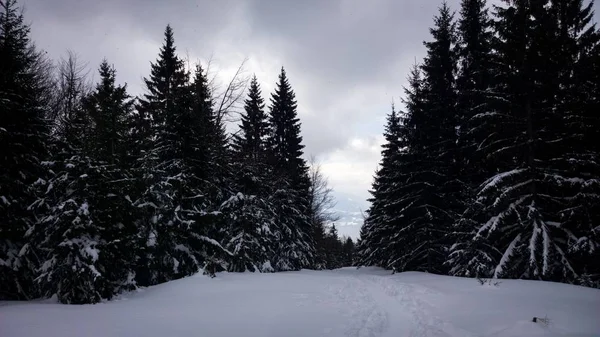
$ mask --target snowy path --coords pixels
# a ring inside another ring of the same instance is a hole
[[[388,276],[359,275],[345,278],[345,287],[340,288],[337,292],[342,302],[350,308],[352,320],[346,331],[346,336],[357,337],[401,336],[422,337],[428,336],[451,337],[463,337],[476,336],[472,333],[456,327],[429,312],[426,303],[419,299],[420,295],[433,292],[426,288],[404,283],[396,282]]]
[[[215,280],[199,275],[130,293],[110,302],[86,306],[65,306],[49,301],[22,303],[0,301],[0,337],[136,336],[153,337],[179,336],[234,337],[308,336],[345,337],[393,337],[550,336],[600,336],[600,290],[545,282],[505,281],[498,288],[481,286],[475,280],[437,276],[420,273],[403,273],[394,275],[376,268],[348,268],[334,271],[307,271],[271,274],[219,274]],[[533,316],[544,317],[552,318],[552,324],[548,327],[530,322]]]

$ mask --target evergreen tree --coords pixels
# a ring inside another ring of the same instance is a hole
[[[231,176],[231,171],[227,137],[223,123],[217,116],[214,107],[214,102],[209,86],[207,75],[199,63],[195,69],[193,81],[191,86],[192,94],[192,99],[193,115],[190,116],[196,120],[189,122],[197,123],[200,129],[194,131],[198,140],[198,146],[192,148],[196,153],[196,157],[194,165],[196,171],[196,175],[212,185],[213,194],[211,194],[212,200],[217,200],[221,201],[226,198],[227,190]]]
[[[273,206],[268,200],[273,187],[269,179],[269,170],[267,158],[266,138],[268,134],[268,117],[264,110],[264,103],[256,76],[253,76],[241,120],[239,133],[235,136],[232,144],[236,175],[232,188],[240,192],[236,195],[231,197],[222,208],[227,217],[228,229],[227,233],[228,239],[225,247],[234,254],[234,260],[229,267],[229,271],[273,271],[270,261],[273,256],[273,249],[275,242],[273,235],[276,230],[276,215],[273,211]]]
[[[458,160],[464,164],[460,173],[464,182],[464,193],[461,197],[467,205],[476,202],[475,190],[483,181],[491,170],[495,169],[494,164],[485,158],[485,151],[481,151],[482,140],[495,132],[493,123],[482,128],[481,120],[485,119],[495,99],[492,88],[495,63],[493,57],[492,42],[492,23],[484,0],[462,0],[458,31],[459,42],[458,51],[460,68],[457,79],[457,87],[458,101],[457,108],[460,126],[459,133],[459,151]],[[455,221],[452,238],[453,244],[450,257],[445,263],[452,268],[466,268],[460,260],[468,258],[455,252],[463,252],[462,247],[470,242],[471,237],[469,220],[463,215]],[[457,272],[452,269],[451,273]]]
[[[135,214],[125,194],[127,177],[123,168],[114,164],[122,154],[116,152],[117,145],[124,142],[117,130],[123,129],[125,124],[123,117],[129,110],[124,89],[115,96],[114,73],[109,71],[106,62],[101,69],[101,82],[90,97],[85,100],[80,89],[85,87],[85,77],[79,76],[80,68],[71,54],[60,69],[59,92],[65,93],[60,112],[61,120],[59,138],[55,146],[54,162],[51,167],[53,173],[43,197],[34,205],[38,208],[47,210],[30,235],[33,244],[40,249],[39,255],[42,260],[38,281],[45,297],[56,294],[61,303],[95,303],[104,298],[110,298],[123,289],[132,289],[134,250],[132,244],[137,231],[133,223]],[[105,151],[107,134],[111,136],[114,146],[109,148],[111,152]]]
[[[353,240],[349,237],[348,237],[343,241],[342,254],[342,266],[346,267],[353,266],[354,264],[355,244]]]
[[[595,237],[589,237],[592,220],[587,214],[596,203],[598,171],[594,162],[589,160],[595,151],[579,128],[593,121],[581,117],[595,104],[575,93],[587,76],[572,70],[579,68],[581,60],[587,60],[597,41],[595,28],[590,25],[591,6],[583,7],[581,1],[541,1],[537,2],[505,1],[505,7],[496,7],[496,36],[495,47],[498,58],[493,91],[496,98],[476,127],[490,131],[478,147],[484,152],[488,167],[494,166],[495,170],[488,170],[488,179],[477,189],[477,201],[467,212],[464,222],[471,225],[472,239],[470,244],[455,248],[454,255],[463,258],[457,260],[456,274],[490,277],[529,278],[572,282],[577,281],[580,266],[575,265],[568,252],[592,254],[597,243]]]
[[[450,226],[462,210],[461,194],[463,183],[460,179],[460,164],[458,160],[457,138],[458,118],[456,107],[456,95],[454,78],[456,73],[456,56],[454,47],[456,40],[453,15],[445,2],[435,20],[435,26],[430,31],[434,40],[425,43],[427,54],[421,67],[423,78],[418,70],[413,70],[409,82],[406,101],[407,110],[403,116],[401,137],[405,142],[404,151],[399,152],[395,160],[394,183],[390,192],[393,197],[388,210],[390,226],[396,229],[389,236],[392,243],[385,266],[399,271],[410,270],[419,270],[438,273],[446,272],[443,264],[450,241]]]
[[[275,222],[277,216],[268,200],[258,195],[244,194],[240,192],[228,200],[221,206],[221,210],[225,216],[225,221],[227,225],[227,234],[224,247],[233,254],[228,270],[234,272],[270,272],[274,271],[271,261],[274,255],[274,248],[276,244],[274,236],[277,224]]]
[[[142,238],[140,245],[145,250],[138,264],[138,282],[143,285],[154,284],[189,275],[206,266],[207,256],[213,254],[213,246],[218,251],[221,247],[214,239],[206,236],[215,220],[213,213],[206,212],[210,202],[205,194],[207,172],[202,170],[209,166],[208,139],[213,138],[207,132],[206,118],[210,113],[211,106],[207,88],[202,87],[205,81],[196,79],[190,87],[189,74],[184,67],[184,63],[176,54],[172,29],[168,25],[165,31],[165,42],[161,48],[158,60],[152,66],[150,78],[145,79],[147,91],[138,107],[142,115],[149,115],[151,136],[143,162],[144,181],[147,187],[142,196],[136,203],[137,207],[145,209]]]
[[[256,76],[254,76],[251,81],[247,99],[245,101],[244,112],[246,113],[241,116],[240,133],[234,137],[233,144],[234,150],[239,158],[243,161],[250,164],[255,164],[266,161],[266,140],[269,130],[269,126],[268,117],[264,110],[265,106],[264,101],[261,95],[261,90]]]
[[[394,182],[393,176],[395,171],[399,152],[403,146],[401,136],[401,121],[393,105],[392,112],[388,115],[384,133],[385,142],[382,146],[380,166],[376,172],[372,188],[370,192],[372,196],[369,200],[371,205],[367,212],[367,216],[361,229],[360,238],[360,243],[358,247],[358,265],[371,266],[385,266],[385,261],[389,253],[390,237],[396,230],[391,224],[389,220],[391,216],[388,208],[394,201],[389,193]]]
[[[226,269],[229,261],[233,257],[231,252],[217,242],[227,242],[231,237],[226,230],[228,217],[227,209],[235,198],[226,199],[232,195],[231,187],[232,171],[228,150],[227,138],[224,126],[221,121],[217,118],[207,76],[199,63],[195,69],[193,81],[191,85],[192,113],[182,122],[184,133],[189,141],[184,142],[189,163],[191,172],[190,179],[195,180],[196,191],[190,199],[190,207],[196,212],[202,209],[205,214],[200,213],[196,215],[196,221],[194,226],[193,245],[200,255],[199,259],[206,273],[213,276],[214,272]]]
[[[104,59],[99,68],[100,80],[92,94],[84,100],[84,107],[92,121],[90,155],[102,170],[101,180],[95,182],[97,197],[95,201],[95,222],[105,243],[100,249],[99,264],[99,271],[106,280],[108,285],[101,294],[103,298],[109,298],[122,290],[131,290],[134,286],[135,266],[138,250],[136,246],[138,231],[137,225],[138,211],[133,207],[131,196],[135,194],[133,180],[133,168],[128,160],[128,148],[132,140],[128,130],[133,107],[133,102],[127,92],[127,85],[116,85],[116,70]]]
[[[34,282],[35,272],[38,266],[36,247],[28,243],[27,233],[34,226],[38,210],[29,207],[37,198],[38,186],[47,184],[47,171],[43,164],[49,156],[47,144],[50,130],[47,118],[47,103],[43,99],[49,88],[41,68],[45,61],[42,55],[34,46],[30,39],[30,27],[24,22],[24,18],[15,0],[1,0],[0,5],[0,108],[2,115],[0,122],[0,141],[3,145],[0,154],[0,299],[25,299],[35,297],[38,293]]]
[[[571,281],[588,286],[600,287],[600,269],[597,262],[600,257],[600,237],[595,229],[600,215],[596,210],[600,205],[600,168],[596,159],[600,153],[600,147],[597,141],[600,128],[600,90],[600,79],[598,71],[600,67],[600,31],[596,25],[592,23],[594,2],[581,0],[561,1],[551,1],[550,14],[557,25],[554,46],[556,60],[552,63],[560,83],[554,87],[556,91],[555,126],[551,131],[554,135],[551,144],[559,145],[553,139],[560,139],[564,142],[557,148],[548,149],[553,153],[559,150],[562,154],[560,160],[552,160],[555,177],[559,179],[560,197],[564,197],[558,216],[562,222],[561,227],[567,229],[569,233],[567,254],[578,275]]]
[[[326,241],[326,269],[335,269],[343,267],[344,263],[343,246],[340,240],[337,228],[333,223],[326,233],[325,239]]]
[[[126,85],[122,86],[116,85],[116,71],[105,58],[101,63],[99,68],[100,82],[96,86],[95,91],[88,96],[83,102],[84,108],[92,120],[93,134],[88,137],[93,144],[93,154],[96,159],[103,161],[112,165],[118,164],[121,166],[125,165],[127,150],[130,140],[128,134],[128,125],[133,106],[133,102],[128,94]]]
[[[493,61],[492,56],[492,23],[486,7],[486,0],[462,0],[461,5],[460,17],[457,30],[458,36],[457,55],[459,59],[459,69],[456,82],[457,90],[457,105],[459,153],[457,157],[462,164],[459,173],[466,185],[464,199],[471,197],[470,189],[481,183],[482,176],[481,167],[482,160],[478,156],[476,139],[482,137],[479,134],[490,130],[483,130],[476,127],[478,118],[487,111],[489,100],[492,76]]]
[[[98,195],[98,183],[102,184],[106,178],[103,174],[104,169],[88,157],[80,154],[74,154],[55,163],[52,168],[55,174],[50,181],[44,197],[36,206],[46,206],[48,212],[44,217],[40,218],[36,227],[30,236],[32,244],[39,248],[42,262],[37,279],[45,298],[56,294],[60,303],[73,304],[98,303],[105,294],[109,299],[113,294],[107,279],[100,271],[99,255],[107,243],[102,237],[100,224],[96,220],[98,210],[94,208]],[[113,261],[103,261],[109,264],[108,269]]]
[[[286,71],[282,68],[277,87],[271,97],[271,101],[269,117],[270,133],[268,137],[269,154],[269,161],[273,169],[273,180],[277,190],[269,197],[275,205],[280,229],[277,234],[279,246],[276,250],[274,268],[278,270],[295,270],[312,267],[315,251],[311,225],[308,217],[309,213],[309,205],[308,196],[310,184],[306,162],[302,157],[303,153],[302,137],[300,133],[301,125],[296,113],[297,105],[295,95],[288,81]]]

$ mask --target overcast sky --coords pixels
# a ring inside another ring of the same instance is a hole
[[[214,67],[222,78],[230,77],[242,61],[247,57],[246,72],[257,75],[266,100],[274,86],[281,67],[285,67],[298,101],[306,154],[316,155],[339,198],[352,198],[364,210],[372,177],[380,157],[383,126],[392,101],[399,104],[409,67],[424,56],[423,40],[430,39],[428,30],[442,0],[132,0],[20,0],[26,9],[26,20],[32,23],[32,36],[39,47],[49,52],[55,60],[64,55],[68,48],[74,51],[95,71],[104,56],[117,68],[118,82],[127,82],[131,93],[135,95],[143,92],[142,77],[149,74],[150,62],[155,60],[162,42],[165,26],[170,23],[174,30],[176,45],[181,55],[204,62],[212,57]],[[457,11],[459,0],[448,0],[449,5]],[[359,229],[355,228],[344,232],[355,236]]]

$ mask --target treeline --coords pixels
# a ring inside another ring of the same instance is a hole
[[[56,295],[61,303],[95,303],[124,291],[177,279],[201,271],[211,276],[220,271],[243,272],[268,272],[339,267],[345,257],[338,234],[327,230],[332,199],[325,179],[302,158],[304,148],[295,95],[283,67],[267,108],[256,76],[251,80],[238,130],[233,136],[225,131],[227,111],[241,95],[242,85],[230,85],[218,101],[206,71],[199,63],[192,70],[177,54],[173,30],[167,26],[162,47],[149,75],[144,78],[145,93],[137,98],[127,93],[127,86],[116,83],[116,70],[106,59],[99,65],[99,82],[89,86],[85,70],[73,53],[55,65],[30,39],[30,31],[15,0],[0,0],[0,228],[0,299],[29,299]]]
[[[593,4],[589,0],[506,0],[490,9],[484,0],[463,0],[458,18],[444,2],[435,18],[430,41],[425,42],[427,56],[410,71],[401,111],[392,110],[387,119],[382,157],[372,188],[371,203],[358,245],[359,264],[380,266],[398,271],[421,271],[460,276],[488,278],[520,278],[563,282],[596,287],[600,286],[600,99],[600,32],[593,22]]]

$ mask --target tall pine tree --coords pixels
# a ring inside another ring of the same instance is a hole
[[[206,254],[213,255],[213,245],[217,250],[221,248],[214,239],[206,236],[214,222],[212,214],[206,211],[210,201],[205,196],[207,169],[211,158],[207,153],[209,142],[214,137],[208,134],[207,116],[211,115],[212,104],[203,78],[197,72],[194,83],[190,86],[189,75],[184,66],[184,62],[176,55],[172,28],[167,25],[164,44],[161,48],[158,60],[152,64],[150,77],[145,80],[147,91],[137,109],[150,120],[150,136],[141,168],[147,188],[140,199],[136,201],[137,207],[146,210],[142,225],[143,230],[140,245],[143,249],[137,276],[141,285],[156,284],[195,273],[207,263]]]
[[[459,275],[474,275],[490,277],[528,278],[572,282],[577,282],[584,267],[575,263],[569,253],[573,252],[580,262],[586,260],[580,255],[595,254],[597,239],[591,236],[594,220],[588,214],[597,202],[598,170],[593,157],[597,156],[597,150],[586,141],[588,132],[579,128],[598,122],[583,117],[594,104],[576,93],[580,85],[588,82],[583,72],[573,71],[592,58],[590,52],[597,46],[596,29],[590,25],[591,6],[582,6],[582,1],[505,1],[505,6],[496,7],[496,38],[494,44],[498,58],[494,72],[493,100],[476,126],[485,131],[478,139],[488,177],[477,189],[476,201],[465,215],[465,223],[470,224],[472,233],[470,244],[455,248],[454,256],[462,256],[455,267]]]
[[[376,171],[374,181],[370,192],[372,196],[369,200],[371,205],[367,212],[367,216],[361,229],[360,242],[358,249],[358,264],[368,266],[378,266],[387,267],[385,262],[390,254],[391,237],[397,230],[390,221],[389,206],[394,202],[393,197],[390,192],[394,183],[394,176],[397,165],[398,153],[402,150],[401,127],[401,121],[396,111],[394,106],[392,106],[392,112],[388,115],[384,133],[385,142],[382,146],[381,159],[378,170]]]
[[[285,70],[282,68],[276,88],[272,94],[269,117],[270,133],[268,137],[269,155],[269,161],[273,169],[273,180],[277,187],[272,196],[272,202],[277,205],[278,222],[280,229],[277,234],[279,246],[276,250],[274,268],[278,270],[296,270],[313,266],[315,250],[312,229],[309,219],[309,207],[308,196],[310,184],[306,162],[302,157],[304,145],[302,143],[301,124],[297,116],[297,104],[294,92],[289,83]]]
[[[232,188],[240,193],[229,199],[224,208],[228,217],[228,237],[226,248],[236,254],[229,268],[230,271],[273,271],[270,261],[273,256],[273,249],[275,242],[273,235],[276,230],[276,216],[273,211],[273,206],[268,199],[274,186],[270,183],[266,139],[269,130],[268,117],[264,110],[265,106],[257,78],[254,76],[251,81],[241,120],[239,133],[234,136],[232,147],[235,164],[236,177]]]
[[[99,70],[100,80],[95,89],[84,101],[84,107],[92,121],[90,155],[104,170],[100,180],[95,182],[98,196],[96,200],[96,226],[101,228],[100,234],[105,244],[100,249],[100,272],[107,281],[108,285],[101,294],[103,298],[109,298],[122,290],[131,290],[134,286],[135,270],[138,248],[136,247],[138,231],[137,222],[139,215],[137,208],[133,207],[131,198],[135,195],[133,167],[128,159],[130,153],[128,149],[132,141],[129,131],[133,107],[133,101],[127,92],[127,85],[116,85],[116,69],[105,59],[100,65]]]
[[[26,235],[36,222],[36,210],[28,207],[37,199],[38,189],[35,185],[45,185],[48,175],[43,161],[49,158],[48,143],[50,130],[47,118],[46,102],[42,100],[45,91],[49,90],[40,71],[40,65],[44,60],[42,54],[34,46],[30,39],[30,27],[24,22],[24,18],[15,0],[1,0],[0,5],[0,108],[2,115],[0,122],[0,141],[2,145],[0,152],[0,290],[0,298],[9,299],[23,299],[37,296],[37,290],[33,281],[38,264],[35,252],[37,248],[29,244]]]
[[[449,241],[448,233],[451,225],[461,211],[461,193],[463,185],[459,175],[461,164],[458,160],[457,141],[457,131],[459,124],[456,108],[455,76],[456,72],[455,27],[453,15],[445,2],[434,20],[434,28],[430,29],[433,40],[425,43],[427,54],[421,67],[421,71],[414,70],[411,75],[406,101],[407,109],[403,122],[403,136],[406,148],[395,161],[399,167],[395,170],[394,183],[392,221],[396,223],[396,230],[393,241],[393,253],[386,264],[398,270],[419,270],[438,273],[446,272],[443,266]]]

